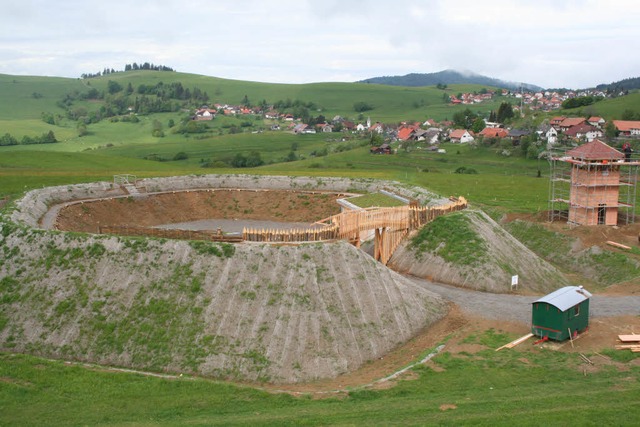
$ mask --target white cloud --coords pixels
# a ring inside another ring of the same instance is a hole
[[[59,4],[41,0],[27,0],[3,6],[0,22],[0,72],[11,74],[37,74],[76,77],[85,72],[97,72],[105,67],[122,68],[126,63],[146,61],[167,65],[182,71],[246,80],[291,83],[322,81],[352,81],[382,75],[435,72],[446,68],[471,70],[488,76],[552,87],[584,87],[637,76],[640,62],[634,45],[640,37],[640,3],[635,0],[535,0],[427,0],[423,1],[291,0],[268,2],[249,0],[233,2],[186,2],[174,0],[122,1],[68,0]]]

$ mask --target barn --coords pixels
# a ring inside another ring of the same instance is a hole
[[[542,338],[551,339],[557,341],[562,341],[567,339],[574,335],[587,329],[589,316],[589,299],[592,295],[581,286],[568,286],[557,290],[537,300],[532,303],[532,333]]]

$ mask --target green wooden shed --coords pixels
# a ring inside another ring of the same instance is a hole
[[[589,316],[589,299],[592,295],[581,286],[568,286],[557,290],[537,300],[532,303],[532,333],[542,338],[551,339],[557,341],[563,341],[574,335],[587,329]]]

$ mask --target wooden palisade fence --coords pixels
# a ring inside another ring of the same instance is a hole
[[[99,233],[120,235],[127,236],[136,236],[188,240],[202,240],[220,242],[238,243],[244,241],[241,235],[232,236],[223,234],[220,230],[215,231],[211,230],[194,230],[172,229],[152,228],[148,227],[123,225],[117,226],[99,226]]]
[[[341,240],[346,240],[359,247],[362,232],[374,231],[374,258],[386,264],[397,247],[407,234],[442,215],[467,208],[466,198],[459,197],[444,205],[429,207],[407,206],[384,208],[374,208],[346,211],[319,221],[307,228],[289,229],[285,230],[244,228],[242,235],[225,235],[222,231],[170,229],[166,229],[124,225],[118,226],[99,226],[99,233],[133,236],[225,242],[235,243],[243,241],[273,243],[296,243]]]
[[[386,264],[401,241],[410,231],[416,229],[442,215],[467,208],[466,198],[461,197],[452,199],[450,203],[441,206],[427,207],[408,206],[385,208],[375,208],[347,211],[332,216],[317,222],[314,227],[310,227],[306,229],[281,230],[267,229],[244,229],[242,238],[246,241],[279,243],[288,242],[306,242],[345,239],[359,247],[361,232],[375,230],[374,258]],[[320,224],[325,228],[316,228]]]

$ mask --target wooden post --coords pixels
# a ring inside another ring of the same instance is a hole
[[[571,332],[570,328],[568,328],[569,336],[572,347],[573,349],[574,347],[574,345]]]

